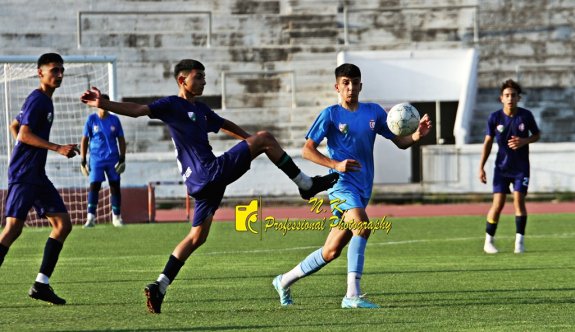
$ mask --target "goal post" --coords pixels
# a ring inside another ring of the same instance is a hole
[[[55,92],[52,98],[54,106],[54,119],[50,135],[50,141],[61,144],[80,143],[86,118],[92,112],[78,100],[82,93],[92,86],[96,86],[113,100],[117,100],[116,67],[116,58],[111,56],[63,56],[65,71],[62,84]],[[0,177],[0,211],[4,217],[6,190],[8,186],[7,172],[12,149],[15,143],[9,131],[9,125],[19,112],[27,96],[40,85],[37,70],[37,56],[0,56]],[[80,173],[80,157],[68,159],[53,153],[48,153],[46,171],[49,178],[62,195],[74,224],[82,224],[86,218],[87,194],[89,180]],[[107,186],[101,190],[97,214],[99,223],[110,222],[111,214],[110,192]],[[39,226],[47,224],[46,220],[40,220],[32,209],[25,223],[30,226]]]

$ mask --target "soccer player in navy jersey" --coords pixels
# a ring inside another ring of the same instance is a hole
[[[487,128],[480,161],[479,178],[482,183],[487,182],[484,166],[490,154],[494,140],[497,142],[498,147],[493,178],[493,200],[492,205],[487,215],[486,230],[486,237],[484,245],[484,251],[489,254],[496,254],[498,251],[494,244],[494,239],[501,212],[505,204],[506,195],[510,193],[509,187],[513,184],[513,190],[516,230],[515,248],[514,252],[519,254],[524,252],[524,238],[527,219],[527,213],[525,203],[525,199],[528,189],[530,175],[529,144],[537,141],[540,137],[540,132],[533,115],[529,110],[517,106],[522,92],[521,86],[510,78],[502,84],[500,91],[500,98],[503,108],[490,114],[487,123]]]
[[[311,178],[302,172],[269,132],[260,131],[252,136],[234,123],[219,116],[206,105],[195,98],[202,95],[205,84],[205,67],[198,61],[190,59],[183,59],[175,67],[174,74],[179,90],[178,94],[160,99],[148,105],[125,102],[121,103],[103,99],[98,89],[93,87],[82,95],[81,100],[90,106],[106,109],[115,113],[133,117],[146,116],[162,120],[168,126],[176,150],[178,167],[187,187],[188,194],[195,199],[194,216],[191,231],[176,247],[156,282],[147,285],[145,291],[149,312],[160,313],[163,300],[167,288],[172,282],[189,256],[206,241],[214,214],[220,204],[227,186],[242,176],[250,167],[251,161],[257,156],[264,153],[291,179],[296,183],[303,198],[308,199],[320,192],[332,187],[338,178],[337,174],[330,174]],[[218,132],[220,129],[229,135],[242,141],[219,157],[214,156],[208,140],[208,132]]]
[[[83,174],[89,177],[90,185],[90,189],[88,193],[87,220],[83,228],[90,228],[95,226],[98,197],[102,182],[107,178],[110,186],[112,211],[112,224],[116,227],[123,227],[123,222],[121,216],[121,198],[120,175],[125,169],[125,163],[126,143],[121,123],[118,116],[109,113],[107,110],[99,108],[96,112],[89,115],[85,123],[80,147],[81,155],[81,170]],[[102,98],[109,100],[109,96],[102,93]],[[88,165],[87,157],[88,149],[90,158]]]
[[[303,157],[318,164],[330,168],[331,174],[339,174],[339,180],[335,186],[328,190],[329,198],[332,203],[332,209],[341,223],[370,222],[366,210],[372,192],[374,173],[374,142],[377,134],[389,139],[399,148],[407,149],[430,132],[431,122],[427,114],[422,117],[416,133],[406,136],[395,136],[386,125],[387,113],[379,104],[359,102],[359,95],[362,88],[361,71],[356,65],[347,63],[339,66],[335,69],[335,89],[339,96],[340,103],[326,107],[312,125],[306,136],[307,140],[303,148]],[[360,283],[364,267],[364,257],[366,245],[370,234],[370,229],[355,229],[332,227],[323,247],[313,252],[291,270],[276,277],[272,283],[280,297],[280,305],[287,306],[293,304],[290,288],[297,280],[310,275],[319,270],[339,256],[345,246],[349,244],[347,256],[347,291],[341,302],[341,308],[376,308],[380,307],[361,296]],[[329,157],[320,152],[316,147],[326,138]]]
[[[55,90],[60,87],[64,74],[64,62],[61,56],[55,53],[48,53],[40,56],[37,62],[37,70],[41,85],[29,95],[23,105],[20,113],[16,119],[19,124],[17,130],[17,141],[11,156],[8,173],[8,191],[6,201],[6,226],[0,235],[0,265],[1,265],[11,245],[21,234],[29,210],[34,206],[39,216],[47,218],[51,224],[52,230],[46,243],[40,270],[37,276],[36,281],[29,291],[29,297],[61,305],[67,302],[63,299],[57,296],[49,284],[49,280],[55,268],[64,242],[72,229],[71,221],[65,205],[60,195],[45,173],[45,167],[48,149],[70,158],[74,157],[79,152],[76,144],[68,144],[60,145],[49,141],[49,136],[54,116],[54,109],[52,101],[52,96]]]

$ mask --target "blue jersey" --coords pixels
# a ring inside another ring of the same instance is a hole
[[[8,183],[25,183],[39,185],[50,183],[45,172],[45,168],[48,151],[46,149],[34,147],[30,145],[17,141],[11,156],[8,172]],[[16,118],[20,122],[20,126],[27,125],[36,136],[48,141],[54,116],[54,109],[52,99],[39,90],[34,90],[27,98],[24,103],[20,113]]]
[[[94,162],[98,163],[105,162],[116,163],[119,159],[119,152],[116,138],[124,136],[122,126],[118,117],[112,114],[108,114],[105,118],[101,119],[96,112],[89,115],[84,126],[83,135],[89,138],[90,162]]]
[[[498,150],[495,163],[495,167],[499,169],[504,176],[512,177],[519,176],[529,176],[529,144],[515,150],[509,148],[507,141],[513,136],[524,138],[530,137],[530,133],[534,135],[539,133],[539,129],[536,123],[533,115],[528,109],[518,108],[516,114],[511,117],[505,114],[502,109],[490,114],[487,125],[486,135],[493,137],[498,145]]]
[[[374,160],[373,153],[376,134],[379,134],[388,139],[392,139],[396,136],[391,133],[386,123],[387,113],[380,105],[373,103],[359,103],[358,109],[353,113],[339,105],[333,105],[324,109],[315,121],[307,133],[306,137],[319,144],[323,139],[327,137],[327,147],[330,158],[337,161],[342,161],[346,159],[352,159],[358,161],[361,165],[361,169],[357,172],[348,172],[340,173],[339,181],[328,191],[344,190],[352,186],[364,197],[370,198],[372,190],[374,175]]]
[[[216,158],[208,141],[208,132],[217,133],[225,121],[202,102],[192,103],[178,96],[170,96],[158,100],[149,105],[151,112],[150,118],[158,118],[168,126],[176,151],[178,166],[183,179],[186,184],[189,194],[194,194],[201,190],[207,183],[214,179],[218,166],[213,162]]]

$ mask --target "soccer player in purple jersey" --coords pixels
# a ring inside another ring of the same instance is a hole
[[[515,248],[514,252],[519,254],[524,252],[524,238],[527,219],[527,213],[525,203],[525,199],[528,189],[530,172],[529,153],[529,144],[537,141],[540,137],[540,132],[532,113],[528,110],[517,106],[520,99],[522,90],[519,84],[510,79],[502,84],[500,91],[500,98],[503,108],[490,114],[487,124],[487,128],[480,163],[479,178],[482,183],[487,182],[484,166],[490,154],[494,140],[498,143],[498,147],[493,178],[493,200],[492,205],[487,215],[486,230],[486,237],[484,245],[484,251],[489,254],[496,254],[498,251],[494,244],[494,239],[501,212],[505,204],[506,196],[510,191],[509,186],[513,185],[516,231]]]
[[[406,149],[414,144],[431,131],[431,122],[427,114],[421,118],[417,131],[411,135],[395,136],[386,125],[387,114],[381,106],[375,103],[367,103],[359,102],[359,95],[362,89],[361,72],[357,65],[346,63],[335,68],[335,89],[339,96],[340,103],[326,107],[320,114],[307,133],[303,153],[304,158],[331,169],[332,174],[340,174],[340,180],[328,192],[333,211],[339,223],[351,225],[355,222],[369,222],[366,208],[371,197],[374,175],[374,143],[377,134],[390,140],[399,148]],[[341,302],[341,308],[378,308],[379,306],[369,301],[362,296],[360,288],[360,280],[363,274],[365,250],[370,233],[370,229],[332,227],[323,246],[310,254],[291,270],[276,277],[271,283],[279,294],[281,306],[293,305],[290,288],[295,282],[316,272],[338,257],[349,242],[347,254],[347,291]],[[323,154],[316,148],[326,138],[329,156]]]
[[[49,284],[49,279],[53,272],[65,240],[72,229],[70,217],[60,195],[45,173],[45,167],[48,149],[70,158],[74,157],[79,151],[76,144],[68,144],[60,145],[49,141],[49,136],[54,116],[54,109],[52,101],[52,96],[55,90],[60,87],[64,74],[64,62],[61,56],[55,53],[47,53],[39,57],[37,64],[40,86],[28,96],[18,117],[17,141],[11,156],[8,173],[8,192],[6,200],[6,226],[0,235],[0,265],[1,265],[11,245],[21,234],[29,210],[34,206],[39,216],[48,218],[53,228],[46,243],[40,270],[37,276],[36,281],[29,291],[29,297],[61,305],[67,302],[63,299],[57,296]]]
[[[145,291],[149,312],[160,313],[162,304],[167,288],[173,281],[188,257],[206,241],[214,215],[223,197],[226,186],[237,180],[248,170],[253,159],[263,153],[297,184],[302,198],[307,199],[333,186],[337,181],[338,177],[337,173],[311,178],[302,172],[282,148],[271,134],[261,130],[252,136],[236,124],[219,116],[206,105],[195,98],[203,94],[205,83],[205,67],[198,61],[190,59],[183,59],[175,67],[174,74],[179,90],[178,94],[160,99],[148,105],[125,102],[121,103],[104,100],[96,87],[86,91],[81,97],[81,101],[93,107],[103,108],[118,114],[134,117],[145,116],[162,120],[168,126],[176,150],[178,167],[187,187],[188,194],[195,199],[194,216],[191,231],[176,247],[156,282],[147,285]],[[219,157],[214,156],[208,140],[208,132],[218,132],[220,129],[229,135],[242,141]]]

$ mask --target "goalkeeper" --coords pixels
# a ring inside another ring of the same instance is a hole
[[[120,120],[116,115],[111,114],[106,110],[98,108],[96,112],[89,115],[84,126],[83,135],[81,142],[81,170],[84,175],[89,177],[90,183],[90,188],[88,194],[88,207],[87,220],[83,227],[90,228],[95,226],[99,192],[101,188],[102,183],[105,179],[104,175],[107,177],[111,193],[112,213],[112,222],[114,226],[119,227],[123,226],[123,221],[121,217],[121,200],[120,175],[125,169],[125,160],[126,144],[122,127]],[[109,96],[104,94],[101,96],[109,101]],[[87,160],[87,153],[89,149],[89,163]]]

